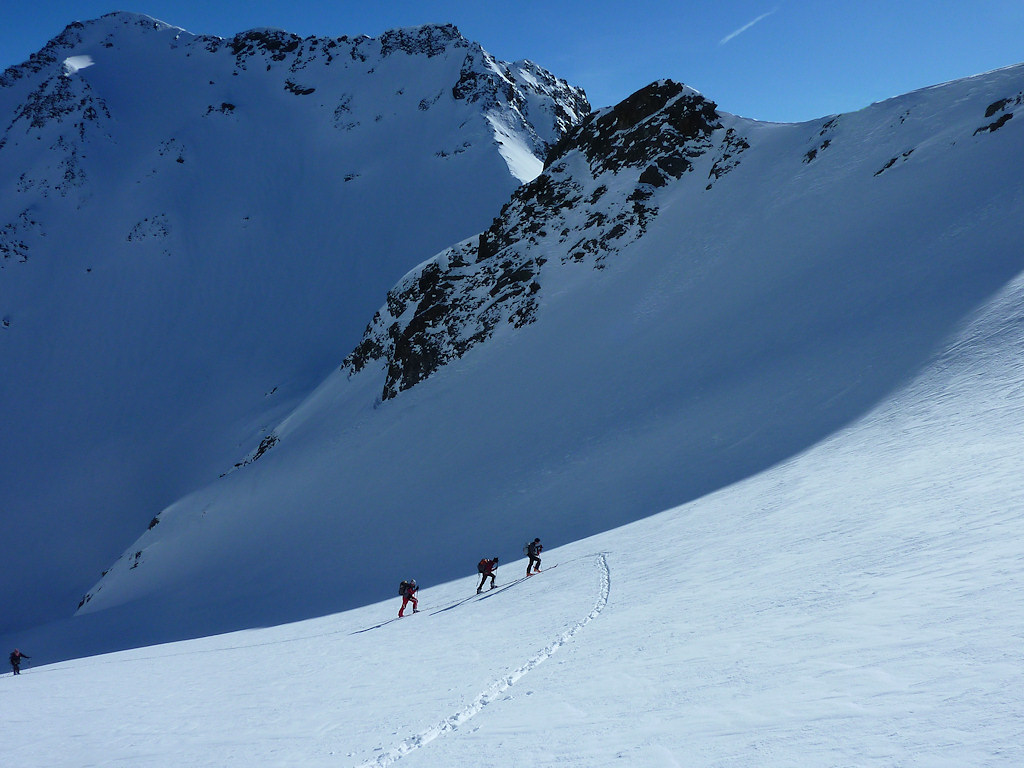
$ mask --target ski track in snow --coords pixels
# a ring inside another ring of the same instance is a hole
[[[406,755],[425,746],[440,736],[457,730],[537,666],[551,657],[565,644],[603,611],[608,602],[610,594],[611,576],[606,553],[596,555],[598,565],[601,569],[601,592],[590,613],[515,670],[502,676],[493,682],[466,707],[436,724],[405,740],[372,760],[359,764],[358,768],[384,768],[393,764]]]

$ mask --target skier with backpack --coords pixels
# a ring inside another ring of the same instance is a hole
[[[419,590],[414,578],[401,582],[399,589],[399,594],[403,599],[402,605],[398,613],[398,617],[403,617],[404,611],[410,601],[413,606],[413,613],[418,612],[418,601],[414,594]]]
[[[26,658],[32,658],[16,649],[10,653],[9,659],[14,675],[20,675],[20,667],[21,659]]]
[[[531,565],[534,573],[540,572],[541,560],[539,555],[543,548],[538,536],[524,548],[529,558],[526,575],[531,576]]]
[[[496,577],[495,571],[500,559],[496,556],[491,559],[482,558],[478,565],[478,571],[481,575],[481,579],[477,589],[477,594],[481,593],[485,582],[488,577],[492,580],[490,588],[494,589],[496,585],[495,581]]]

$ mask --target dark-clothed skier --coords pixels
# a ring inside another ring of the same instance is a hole
[[[533,568],[533,573],[539,572],[541,564],[541,559],[539,555],[543,548],[539,538],[536,538],[527,545],[527,554],[529,558],[527,569],[527,576],[531,575],[531,565]]]
[[[407,604],[411,602],[413,606],[413,613],[418,612],[418,601],[414,594],[419,590],[414,578],[406,581],[401,582],[399,592],[403,599],[402,606],[399,611],[398,616],[403,617]]]
[[[9,659],[14,675],[20,675],[20,667],[21,659],[26,658],[31,658],[31,657],[21,652],[17,649],[11,652]]]
[[[481,575],[481,579],[477,589],[477,594],[480,594],[488,576],[491,580],[491,589],[494,589],[496,585],[495,582],[496,576],[495,571],[498,565],[499,558],[496,556],[491,559],[482,559],[478,564],[478,571]]]

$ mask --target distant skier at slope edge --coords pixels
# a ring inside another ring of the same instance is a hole
[[[412,602],[413,608],[413,613],[418,612],[418,601],[414,594],[419,590],[414,578],[401,582],[399,589],[399,593],[403,599],[402,605],[398,613],[398,617],[403,617],[406,608],[409,602]]]
[[[14,675],[20,675],[20,664],[22,658],[31,658],[31,657],[21,652],[16,648],[11,653],[9,659]]]
[[[478,564],[478,571],[481,575],[481,579],[477,589],[477,594],[480,594],[487,579],[489,576],[491,580],[491,589],[494,589],[496,585],[495,581],[496,577],[495,571],[500,559],[496,556],[491,559],[484,558]]]
[[[541,560],[539,554],[544,549],[538,536],[526,546],[526,553],[529,558],[526,574],[527,576],[531,575],[531,565],[534,573],[540,572]]]

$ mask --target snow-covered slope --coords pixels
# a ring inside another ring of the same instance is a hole
[[[1017,279],[973,315],[907,386],[869,414],[785,463],[704,498],[616,530],[560,547],[545,535],[544,565],[558,567],[519,583],[523,560],[499,567],[497,590],[475,597],[472,560],[492,550],[455,553],[464,575],[448,584],[425,583],[420,572],[393,567],[394,578],[421,577],[421,614],[394,621],[399,598],[311,621],[54,664],[53,635],[21,646],[33,658],[20,678],[0,677],[10,737],[0,742],[0,763],[28,768],[122,763],[157,768],[168,765],[439,766],[454,765],[609,766],[1017,766],[1024,760],[1020,583],[1024,573],[1024,482],[1018,439],[1024,422],[1024,283]]]
[[[552,150],[544,175],[516,191],[487,231],[442,252],[400,280],[343,366],[273,430],[263,450],[239,470],[170,506],[86,596],[79,614],[101,624],[105,610],[151,637],[179,637],[327,613],[387,595],[396,574],[414,573],[430,584],[456,577],[483,552],[506,554],[534,535],[567,542],[661,511],[752,476],[822,442],[882,403],[900,389],[921,381],[970,315],[1018,278],[1022,268],[1024,123],[1011,117],[1024,101],[1024,67],[1014,67],[896,98],[855,113],[798,125],[759,124],[724,113],[699,94],[672,82],[655,83],[616,107],[593,115]],[[851,493],[829,474],[822,487],[838,489],[791,524],[796,531],[816,514],[829,532]],[[750,496],[744,506],[709,506],[725,532],[750,523]],[[848,469],[877,468],[879,446],[865,438]],[[1018,321],[1011,302],[998,321],[1011,330]],[[752,542],[736,566],[763,554]],[[972,439],[958,427],[939,441]],[[927,388],[914,403],[924,408],[936,392]],[[987,486],[986,466],[978,466],[976,488]]]
[[[583,93],[529,62],[500,63],[450,25],[403,29],[372,38],[300,38],[280,30],[253,30],[229,39],[199,36],[143,16],[119,13],[70,26],[29,61],[0,75],[0,421],[7,449],[0,465],[3,527],[18,539],[0,582],[0,627],[68,614],[93,579],[166,504],[226,472],[265,439],[267,431],[294,407],[355,343],[384,292],[411,267],[458,239],[480,231],[520,182],[537,175],[546,149],[590,110]]]

